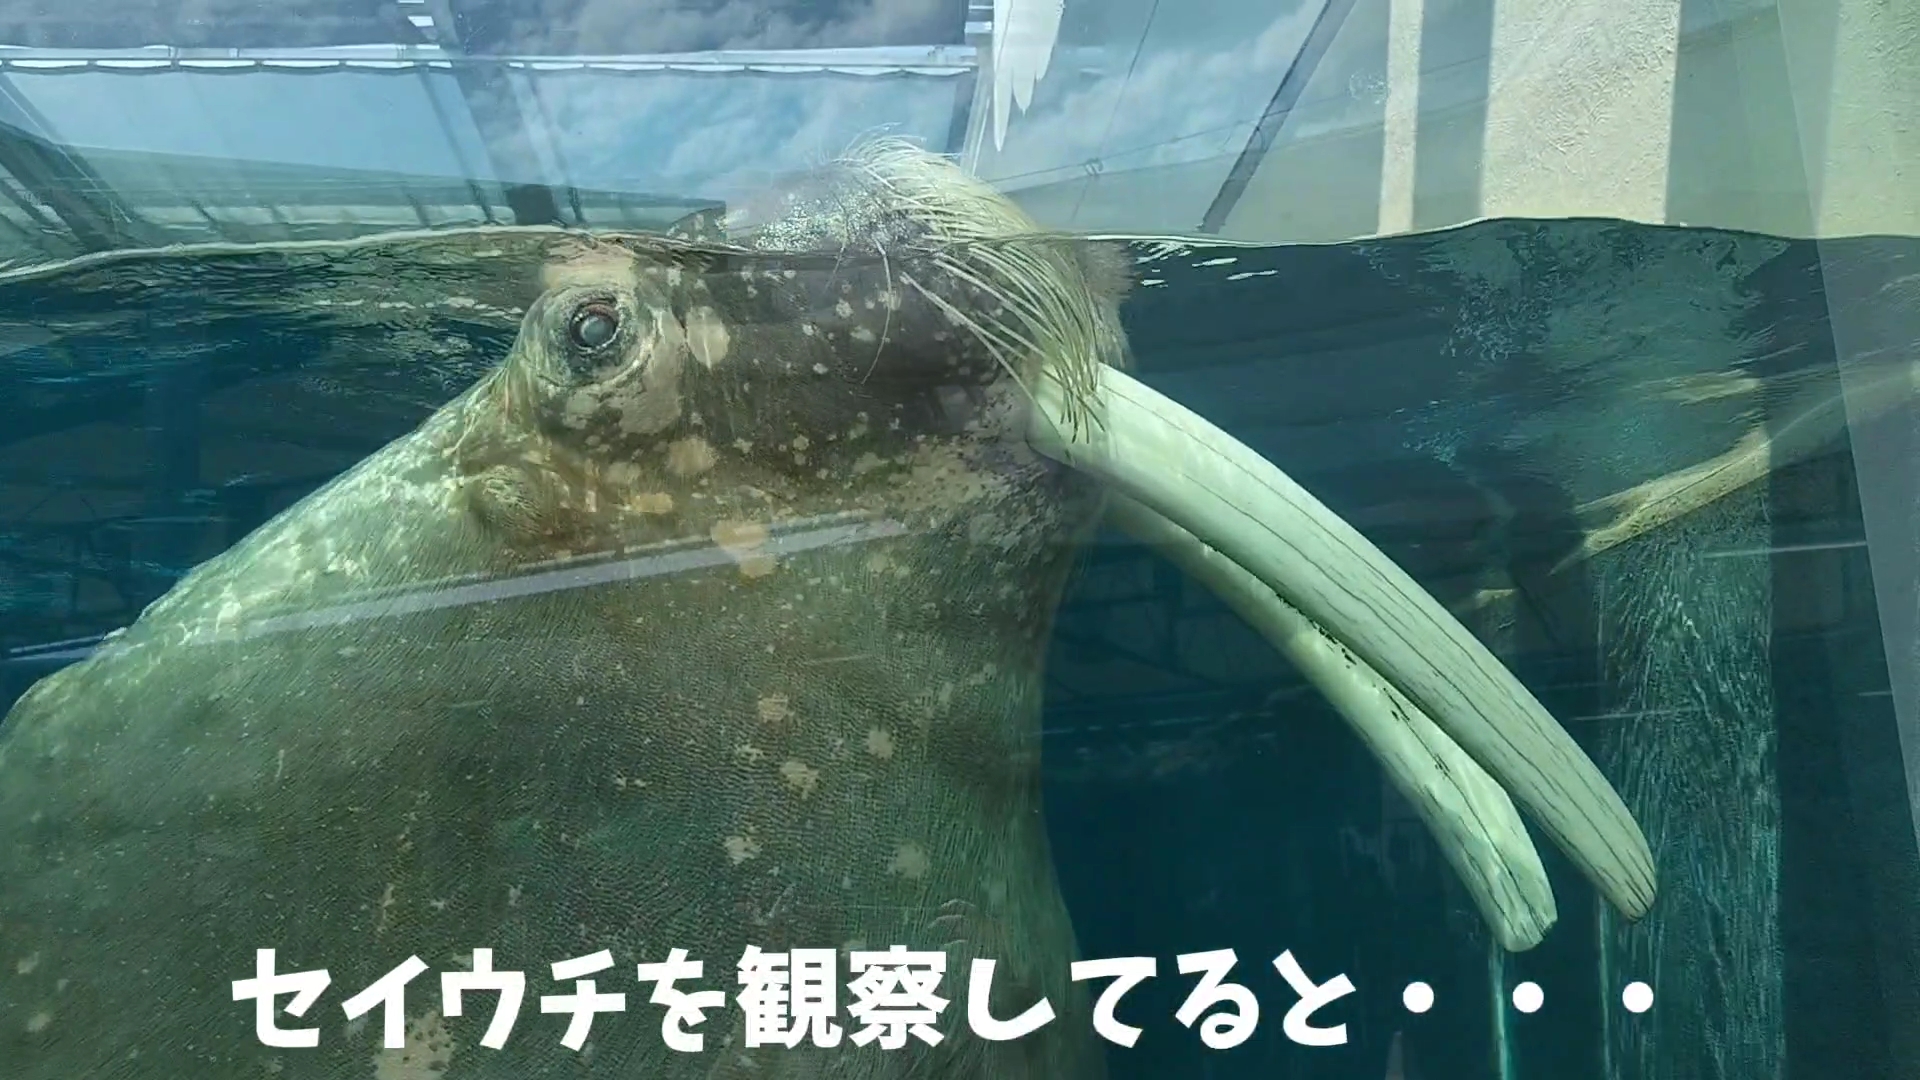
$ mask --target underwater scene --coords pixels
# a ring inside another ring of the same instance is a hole
[[[550,1077],[1353,1078],[1357,1080],[1899,1080],[1920,1057],[1920,866],[1895,708],[1914,678],[1919,242],[1881,237],[1819,242],[1601,220],[1498,220],[1405,237],[1289,247],[1023,235],[1019,213],[932,156],[888,147],[790,186],[744,230],[697,211],[617,234],[513,227],[117,251],[0,271],[0,646],[0,1078],[510,1080]]]

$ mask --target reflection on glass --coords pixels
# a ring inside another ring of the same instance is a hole
[[[435,1],[309,11],[311,25],[214,8],[0,17],[0,579],[7,716],[0,728],[0,1061],[8,1078],[702,1076],[1714,1078],[1907,1075],[1920,1066],[1912,705],[1915,209],[1886,178],[1911,144],[1873,126],[1902,85],[1847,2],[1832,20],[1772,4],[1535,7],[1447,0],[1271,5],[857,3],[663,8]]]

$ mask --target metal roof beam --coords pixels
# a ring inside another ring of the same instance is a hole
[[[60,145],[51,127],[4,74],[0,72],[0,165],[33,197],[53,212],[80,245],[92,251],[131,245],[149,245],[157,242],[158,234],[128,206],[90,166],[77,151]]]
[[[464,54],[455,46],[429,42],[375,45],[216,49],[155,46],[133,49],[64,49],[0,45],[0,69],[19,69],[44,74],[84,71],[138,74],[179,69],[212,72],[263,69],[287,72],[336,70],[401,71],[418,67],[498,67],[553,71],[647,72],[662,70],[726,71],[734,69],[798,73],[955,75],[974,70],[979,61],[976,46],[951,44],[793,49],[726,49],[691,52],[620,54]],[[970,41],[986,33],[987,21],[969,23]],[[422,28],[422,34],[436,34],[439,22]]]
[[[1283,76],[1273,96],[1198,227],[1201,233],[1211,235],[1220,233],[1274,142],[1279,132],[1343,26],[1354,5],[1354,0],[1326,0],[1296,57]]]
[[[514,94],[507,69],[499,64],[453,63],[452,74],[481,137],[508,206],[518,225],[563,225],[558,199],[550,185],[509,178],[542,175],[544,170],[533,147],[530,123]],[[465,56],[468,29],[451,0],[429,0],[424,6],[432,20],[431,26],[421,25],[421,30],[438,44],[442,52],[457,57]]]

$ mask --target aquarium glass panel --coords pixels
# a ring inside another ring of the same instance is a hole
[[[1920,190],[1920,21],[1881,0],[366,0],[98,2],[0,9],[0,1080],[909,1080],[1909,1080],[1920,1075]]]

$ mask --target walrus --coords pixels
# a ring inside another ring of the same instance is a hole
[[[554,261],[501,364],[423,423],[199,567],[87,659],[41,680],[0,727],[0,1054],[10,1078],[521,1080],[538,1076],[1099,1078],[1104,1057],[1049,855],[1036,769],[1040,678],[1051,621],[1079,545],[1102,520],[1121,522],[1213,586],[1324,689],[1426,815],[1504,945],[1527,948],[1553,923],[1552,898],[1516,808],[1524,809],[1623,914],[1644,914],[1655,890],[1645,838],[1603,776],[1515,678],[1398,567],[1269,463],[1125,374],[1124,268],[1092,245],[1044,235],[1009,202],[940,157],[882,139],[787,183],[733,243],[580,237],[573,256]],[[900,1049],[857,1043],[843,987],[836,1046],[751,1046],[731,997],[745,950],[833,949],[844,984],[853,953],[898,945],[945,957],[944,1012]],[[326,969],[327,990],[277,1026],[317,1029],[311,1047],[264,1046],[239,987],[266,948],[281,973]],[[659,999],[634,974],[680,950],[706,968],[675,988],[727,993],[698,1026],[699,1051],[666,1046]],[[626,1000],[570,1046],[535,997],[576,991],[552,966],[606,951],[614,966],[584,976]],[[473,969],[523,972],[526,993],[506,1038],[487,1038],[495,995],[471,994],[451,1018],[438,977]],[[396,970],[413,975],[400,1013],[346,1017],[341,1004]],[[967,1021],[974,1010],[1008,1021],[1045,1000],[1055,1018],[1021,1039],[982,1039]],[[975,995],[972,960],[994,960],[989,993]]]

